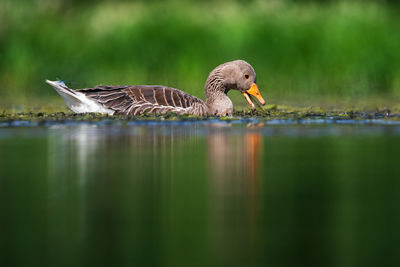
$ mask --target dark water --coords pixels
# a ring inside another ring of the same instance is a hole
[[[0,266],[400,266],[400,126],[383,123],[331,125],[315,123],[299,125],[272,123],[268,125],[188,122],[184,123],[134,123],[124,126],[77,123],[48,125],[43,127],[0,127]]]

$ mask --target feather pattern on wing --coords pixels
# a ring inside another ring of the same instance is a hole
[[[96,100],[106,108],[114,110],[118,113],[133,115],[138,115],[146,113],[159,113],[163,114],[167,112],[173,112],[179,114],[191,114],[201,116],[207,116],[207,108],[205,103],[201,100],[180,90],[174,88],[162,86],[143,85],[133,86],[105,86],[101,85],[93,88],[88,88],[77,90],[80,92],[84,93],[86,96]]]

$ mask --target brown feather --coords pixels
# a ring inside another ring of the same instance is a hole
[[[172,90],[169,88],[164,88],[164,92],[166,100],[168,104],[168,106],[172,106],[175,107],[175,106],[172,99]]]
[[[170,111],[180,114],[184,114],[186,113],[200,115],[206,115],[206,107],[203,101],[180,90],[173,88],[161,86],[150,86],[146,85],[132,86],[106,86],[103,85],[92,88],[88,88],[77,90],[96,100],[107,108],[114,110],[119,113],[135,115],[146,113],[159,113],[163,114]]]

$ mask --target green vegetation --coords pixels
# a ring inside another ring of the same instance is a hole
[[[61,112],[4,112],[0,113],[0,125],[5,126],[13,125],[14,122],[32,122],[41,125],[48,123],[53,123],[78,122],[82,121],[95,123],[104,122],[111,123],[116,121],[124,123],[132,121],[181,121],[217,119],[221,121],[232,121],[250,118],[257,118],[256,124],[273,120],[302,120],[325,119],[329,117],[330,121],[325,123],[334,123],[338,120],[360,120],[381,119],[395,121],[400,121],[400,107],[393,109],[388,108],[377,110],[373,112],[366,112],[361,109],[345,109],[325,110],[318,107],[296,108],[285,106],[270,105],[262,110],[256,110],[252,111],[244,110],[238,111],[231,117],[200,117],[192,115],[179,115],[174,113],[160,114],[147,114],[136,116],[118,114],[113,116],[95,113],[80,114],[76,114],[71,111]]]
[[[317,97],[324,98],[346,99],[379,97],[398,103],[400,95],[400,19],[397,8],[383,1],[233,1],[204,2],[200,1],[181,2],[177,1],[142,1],[131,3],[124,1],[85,1],[83,5],[75,1],[19,1],[3,0],[0,4],[0,97],[3,103],[28,103],[30,99],[47,99],[58,97],[43,80],[59,78],[71,83],[72,89],[100,84],[162,84],[178,88],[203,98],[203,85],[210,70],[220,63],[240,58],[249,61],[257,71],[259,86],[268,103],[281,104],[284,99],[293,98],[301,101]],[[234,102],[241,103],[240,96],[234,97]]]

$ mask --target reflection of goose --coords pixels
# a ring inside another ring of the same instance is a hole
[[[256,74],[252,66],[243,60],[237,60],[222,64],[216,67],[209,75],[205,85],[205,92],[206,100],[205,102],[198,98],[177,89],[163,86],[144,85],[130,86],[99,86],[92,88],[88,88],[77,90],[71,90],[62,81],[45,81],[55,88],[58,93],[63,97],[69,107],[76,113],[97,112],[107,114],[112,114],[117,113],[135,115],[146,113],[159,113],[174,112],[178,114],[191,114],[200,116],[213,115],[231,115],[233,112],[233,105],[226,93],[231,89],[235,89],[241,92],[251,107],[254,109],[254,104],[251,100],[249,94],[254,96],[259,100],[261,104],[265,104],[264,100],[261,96],[256,83]]]
[[[260,168],[260,163],[262,148],[262,137],[260,133],[252,132],[245,134],[244,140],[246,149],[246,157],[249,163],[248,164],[249,177],[252,177],[251,182],[256,183],[256,177],[258,176]],[[256,189],[255,187],[257,184],[252,184],[252,190],[255,191]]]
[[[88,167],[90,167],[94,157],[102,147],[104,139],[98,127],[94,125],[83,124],[72,127],[58,126],[50,128],[55,135],[51,135],[49,138],[50,145],[49,146],[50,151],[49,154],[50,165],[53,173],[52,176],[56,177],[55,173],[64,173],[66,169],[71,168],[67,164],[73,165],[79,179],[80,184],[83,185],[86,183]],[[61,138],[55,136],[62,133]]]
[[[243,173],[250,179],[255,180],[259,173],[262,148],[262,137],[260,132],[255,131],[251,131],[239,136],[231,136],[222,129],[220,131],[210,134],[207,138],[207,151],[210,168],[213,178],[218,179],[225,179],[230,180],[232,176],[237,177],[239,173]],[[242,176],[239,177],[241,180]]]
[[[263,141],[261,133],[257,131],[247,131],[244,135],[232,136],[222,128],[218,131],[207,136],[207,155],[208,167],[210,178],[210,185],[212,190],[218,198],[223,197],[227,194],[238,193],[248,195],[251,201],[249,210],[254,213],[254,197],[258,193],[263,146]],[[213,201],[213,205],[221,202],[221,200]],[[255,217],[252,213],[250,217]]]
[[[212,251],[219,251],[213,255],[218,265],[234,265],[239,260],[248,260],[251,256],[252,249],[243,251],[243,247],[251,248],[255,246],[259,209],[259,201],[257,196],[260,191],[260,171],[262,159],[263,143],[263,139],[261,133],[255,129],[247,130],[241,135],[232,135],[229,128],[227,132],[223,128],[207,136],[207,160],[209,172],[209,184],[211,196],[209,202],[209,234],[213,247]]]

